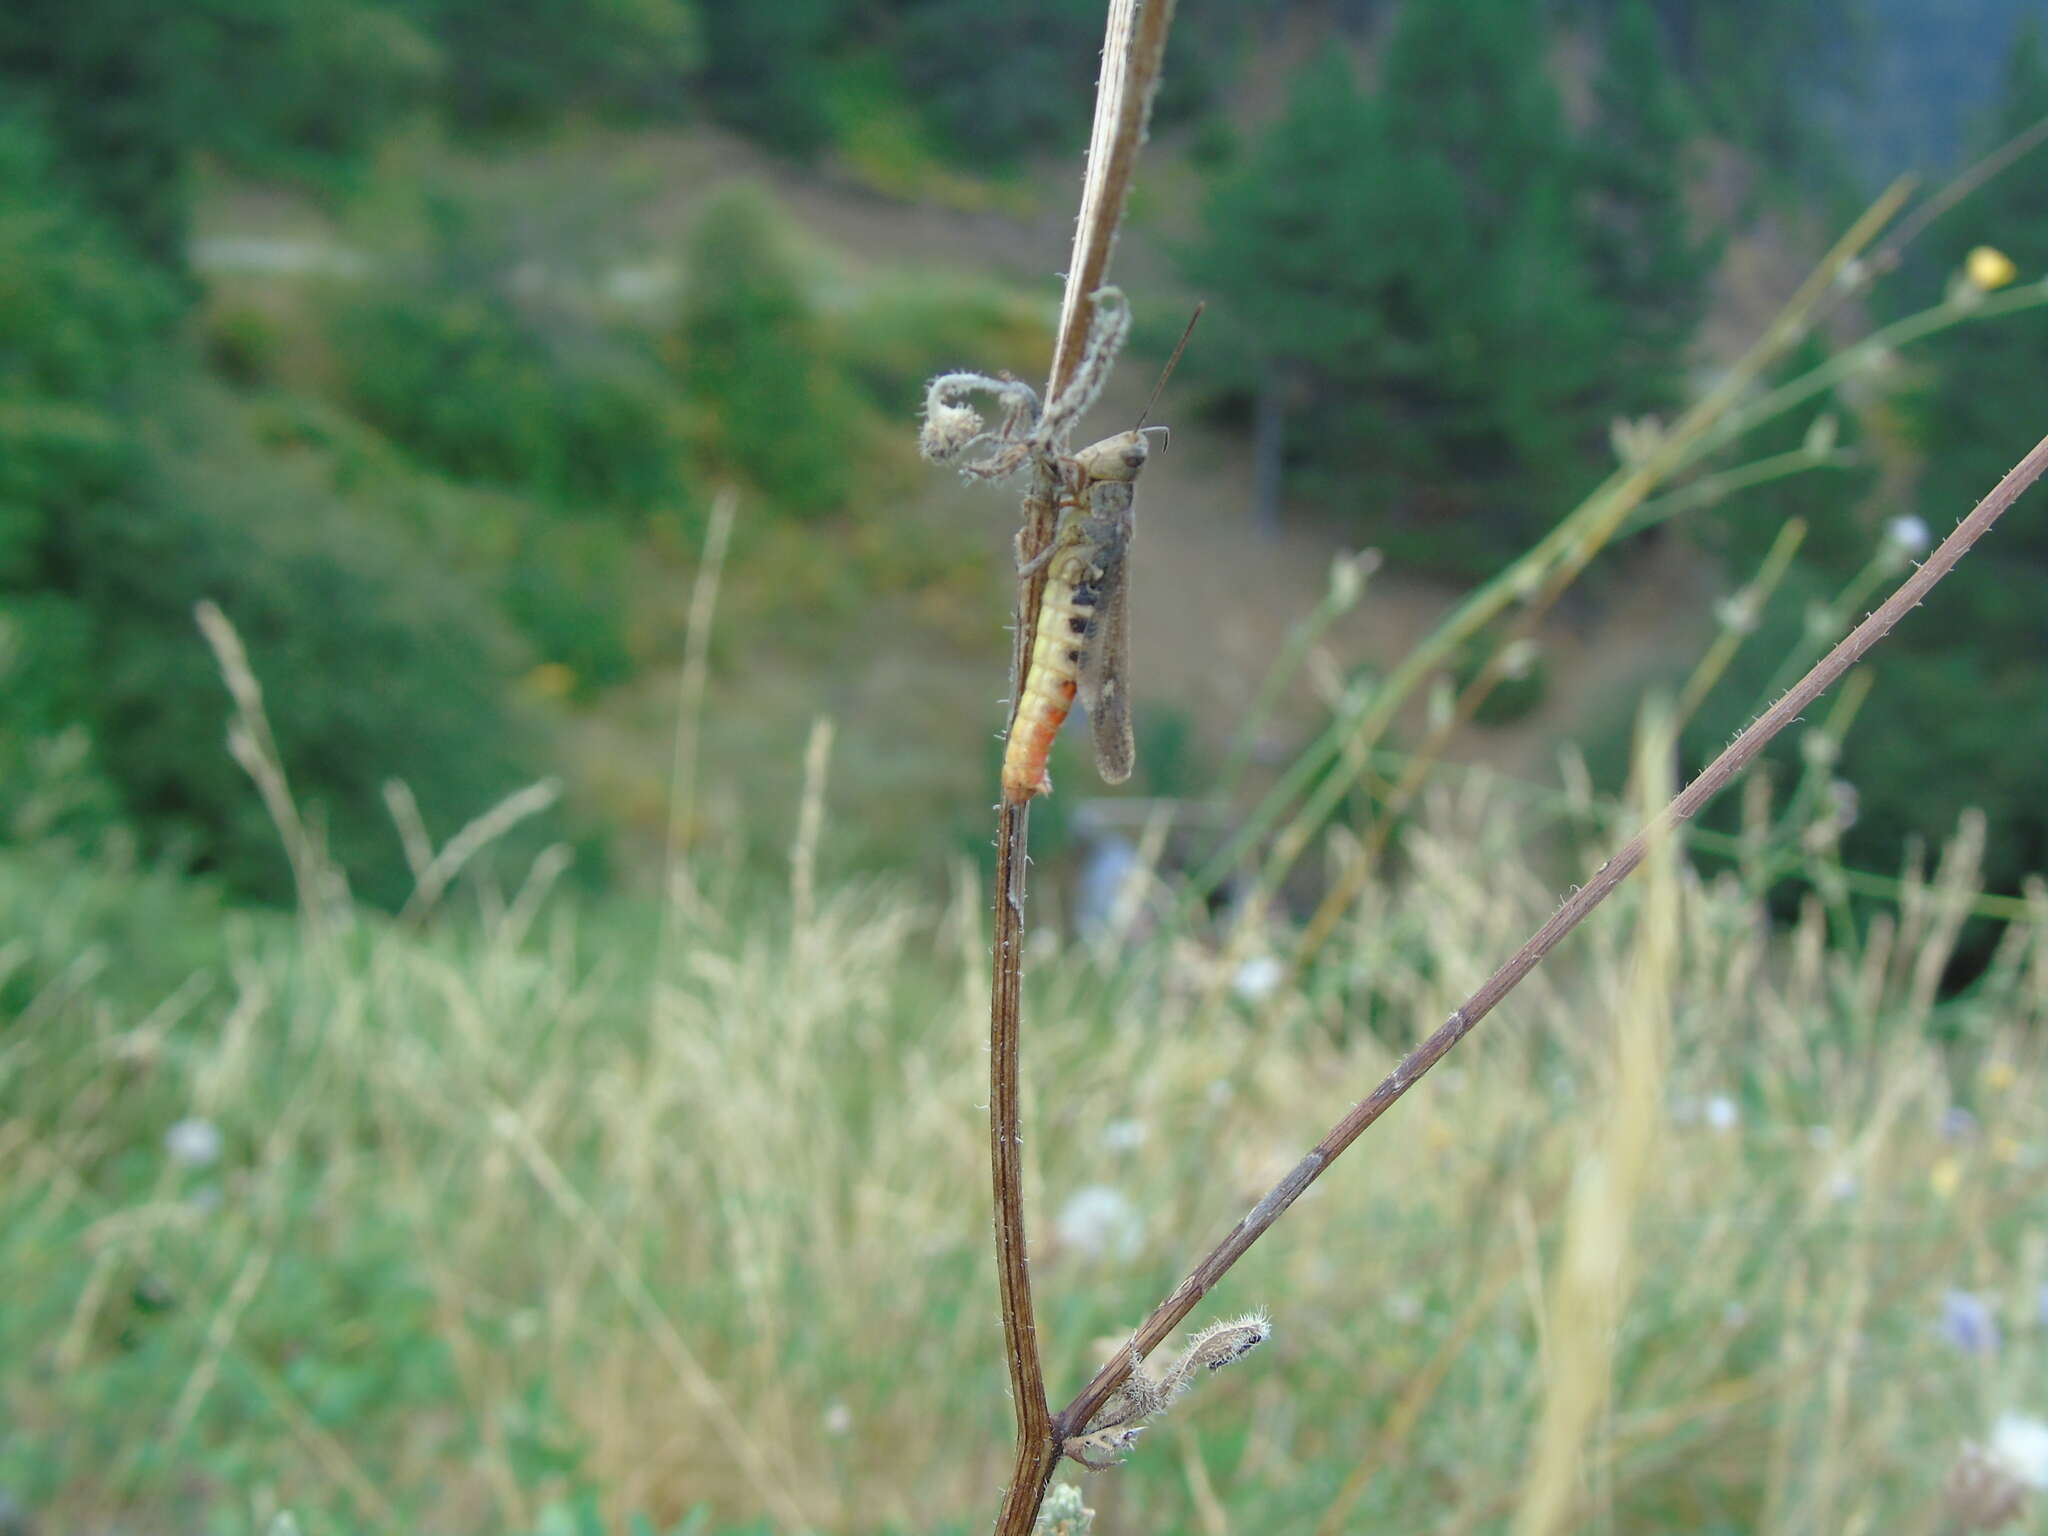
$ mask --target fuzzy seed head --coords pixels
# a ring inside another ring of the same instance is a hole
[[[919,440],[920,452],[927,461],[935,464],[948,462],[959,455],[983,431],[984,423],[980,413],[969,405],[933,400],[928,405]]]
[[[1271,1337],[1270,1319],[1262,1312],[1254,1312],[1233,1320],[1212,1324],[1195,1337],[1188,1349],[1189,1358],[1207,1370],[1213,1372],[1240,1359]]]
[[[1088,1536],[1096,1511],[1085,1506],[1079,1486],[1060,1482],[1054,1485],[1046,1496],[1034,1525],[1032,1536]]]
[[[1092,1470],[1103,1470],[1122,1462],[1144,1431],[1142,1424],[1108,1428],[1069,1437],[1063,1444],[1063,1452]]]
[[[1982,1447],[1965,1443],[1945,1482],[1941,1498],[1947,1528],[1959,1532],[1991,1532],[2008,1526],[2023,1517],[2028,1499],[2028,1487]]]

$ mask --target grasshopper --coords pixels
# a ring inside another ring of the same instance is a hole
[[[1145,422],[1188,340],[1185,332],[1137,425],[1070,455],[1060,451],[1065,436],[1098,393],[1129,329],[1128,309],[1117,289],[1098,292],[1095,319],[1075,382],[1047,411],[1037,414],[1035,395],[1014,379],[955,373],[934,381],[928,394],[925,445],[928,458],[953,458],[988,437],[997,445],[988,456],[965,467],[969,476],[995,477],[1033,460],[1050,474],[1058,513],[1050,545],[1033,560],[1019,562],[1022,577],[1043,567],[1047,574],[1034,630],[1034,640],[1007,739],[1001,779],[1005,799],[1019,805],[1052,788],[1046,767],[1054,738],[1078,695],[1087,711],[1098,769],[1105,783],[1120,784],[1130,776],[1135,756],[1128,690],[1128,554],[1134,532],[1135,484],[1150,455]],[[979,416],[957,403],[957,396],[971,389],[989,390],[1005,403],[1005,425],[995,434],[982,434]],[[1037,416],[1027,435],[1021,423]]]

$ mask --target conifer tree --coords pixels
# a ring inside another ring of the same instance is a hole
[[[1598,475],[1623,357],[1624,303],[1603,293],[1592,168],[1572,140],[1544,68],[1544,33],[1533,0],[1471,0],[1464,5],[1406,7],[1386,52],[1379,94],[1366,98],[1339,57],[1325,56],[1298,79],[1286,110],[1208,207],[1209,240],[1192,257],[1193,274],[1241,329],[1239,388],[1261,396],[1260,426],[1269,433],[1284,400],[1288,470],[1295,487],[1370,510],[1374,536],[1400,556],[1458,574],[1490,573],[1552,520]],[[1675,348],[1676,323],[1643,348]]]
[[[1693,119],[1647,0],[1620,0],[1606,27],[1601,68],[1593,83],[1594,129],[1585,148],[1590,208],[1590,252],[1597,289],[1621,311],[1622,335],[1617,352],[1617,411],[1629,414],[1670,409],[1680,398],[1684,354],[1705,307],[1705,281],[1714,261],[1711,249],[1691,235],[1685,202],[1685,167]]]

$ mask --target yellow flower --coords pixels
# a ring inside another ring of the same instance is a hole
[[[1992,291],[2011,283],[2017,275],[2017,268],[2011,259],[1998,249],[1988,246],[1978,246],[1968,253],[1965,263],[1965,274],[1970,284],[1983,291]]]
[[[544,662],[534,667],[524,678],[525,685],[536,694],[548,698],[564,698],[576,687],[577,679],[573,669],[559,662]]]
[[[1998,1162],[2009,1165],[2017,1164],[2021,1160],[2022,1152],[2021,1144],[2011,1136],[2001,1135],[1994,1138],[1991,1143],[1991,1153]]]
[[[1962,1175],[1961,1161],[1951,1155],[1938,1160],[1930,1171],[1929,1181],[1934,1193],[1943,1200],[1951,1198],[1960,1186]]]
[[[2018,1082],[2018,1072],[2011,1062],[2003,1058],[1995,1058],[1984,1065],[1981,1072],[1981,1082],[1986,1090],[1993,1093],[2001,1093],[2013,1087]]]

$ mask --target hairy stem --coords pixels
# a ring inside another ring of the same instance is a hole
[[[1028,805],[1004,801],[998,811],[995,943],[991,998],[990,1128],[996,1252],[1006,1356],[1017,1423],[1015,1458],[995,1527],[999,1536],[1029,1536],[1059,1458],[1059,1440],[1052,1431],[1035,1328],[1023,1208],[1019,1084],[1024,877],[1028,856]],[[1043,399],[1049,404],[1059,398],[1080,364],[1097,293],[1107,274],[1160,72],[1175,0],[1110,0],[1089,159],[1050,378]],[[1035,464],[1023,504],[1017,554],[1027,573],[1019,582],[1009,697],[1019,701],[1047,573],[1031,566],[1052,537],[1057,487],[1052,464]]]

